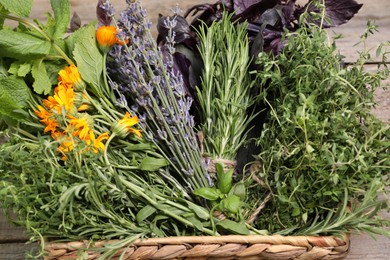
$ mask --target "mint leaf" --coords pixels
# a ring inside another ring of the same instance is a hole
[[[5,115],[11,117],[15,119],[19,119],[23,118],[22,113],[17,112],[27,105],[27,101],[29,97],[29,89],[24,81],[13,76],[9,77],[0,79],[0,114]]]
[[[15,14],[19,16],[28,17],[31,11],[32,7],[32,0],[0,0],[0,3],[4,8],[5,9],[11,13]]]
[[[98,48],[96,42],[95,33],[95,29],[93,26],[89,25],[83,36],[79,38],[75,44],[75,48],[73,52],[74,58],[75,59],[80,73],[82,77],[86,82],[96,86],[100,85],[103,66],[103,57]]]
[[[19,77],[25,77],[31,70],[31,63],[25,62],[25,63],[17,61],[13,63],[12,63],[8,71],[11,74],[15,75]]]
[[[50,92],[52,85],[48,74],[46,68],[45,63],[41,60],[37,60],[33,63],[32,70],[32,75],[34,79],[33,87],[35,92],[38,94],[47,94]]]
[[[61,38],[63,35],[67,30],[70,20],[70,5],[69,0],[51,0],[51,5],[53,10],[56,23],[55,30],[53,36],[53,38]]]
[[[96,24],[96,21],[95,21],[85,26],[80,28],[74,32],[69,35],[65,40],[66,46],[70,54],[71,53],[73,52],[75,47],[75,43],[83,39],[84,38],[86,33],[90,30],[90,26],[91,27],[95,28]]]
[[[50,42],[44,40],[35,36],[30,35],[25,33],[17,32],[5,29],[0,30],[0,47],[2,56],[24,60],[39,58],[46,56],[50,51],[51,46]]]

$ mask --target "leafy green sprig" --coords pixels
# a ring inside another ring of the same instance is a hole
[[[204,26],[200,28],[198,34],[200,41],[200,53],[204,64],[201,79],[201,85],[197,90],[197,95],[199,103],[199,113],[201,125],[200,129],[203,133],[204,137],[203,145],[205,154],[213,159],[216,158],[222,159],[235,160],[238,150],[245,143],[249,125],[254,116],[247,112],[253,103],[250,92],[254,82],[251,79],[248,69],[251,59],[249,55],[249,47],[245,23],[234,26],[230,19],[231,17],[225,13],[221,21],[216,22],[208,27]]]
[[[381,227],[385,222],[369,214],[363,214],[361,210],[371,207],[374,213],[378,208],[388,208],[387,203],[380,202],[368,205],[367,201],[378,201],[378,193],[385,193],[385,187],[389,185],[389,164],[388,155],[390,127],[382,123],[372,115],[371,111],[375,105],[374,92],[388,75],[387,67],[372,74],[363,69],[366,51],[362,52],[358,62],[347,67],[343,66],[339,56],[335,54],[336,44],[328,45],[328,37],[325,31],[315,25],[287,35],[289,42],[278,56],[263,54],[259,56],[258,62],[263,68],[257,75],[265,90],[262,100],[269,108],[268,119],[260,136],[257,141],[262,151],[258,157],[261,167],[258,175],[272,193],[272,200],[262,212],[257,223],[258,227],[263,227],[272,232],[283,232],[287,234],[297,232],[300,227],[314,225],[306,231],[329,232],[339,229],[359,230],[364,224],[357,226],[358,222],[365,223],[369,226]],[[350,213],[338,213],[336,218],[332,218],[332,228],[328,225],[331,221],[322,222],[335,209],[341,207],[347,212],[345,206],[339,205],[346,193],[348,199],[360,206],[352,208]],[[362,195],[362,191],[371,189],[371,183],[377,183],[376,192],[367,192]],[[322,230],[317,225],[320,221],[324,225]]]

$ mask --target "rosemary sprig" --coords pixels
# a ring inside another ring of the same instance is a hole
[[[231,17],[225,13],[221,21],[215,22],[209,27],[204,26],[199,29],[198,34],[200,41],[200,51],[204,65],[201,80],[201,87],[197,88],[197,95],[199,102],[199,112],[201,123],[201,127],[204,137],[204,145],[205,153],[213,158],[219,158],[231,160],[235,160],[238,149],[245,143],[249,124],[255,115],[248,115],[248,109],[253,103],[250,93],[253,83],[251,80],[248,68],[251,59],[249,55],[249,45],[246,31],[247,25],[246,23],[234,25],[230,20]]]

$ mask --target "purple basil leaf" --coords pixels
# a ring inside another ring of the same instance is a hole
[[[234,6],[235,14],[238,15],[242,13],[247,9],[253,5],[262,2],[262,0],[234,0]]]
[[[81,27],[81,19],[79,15],[75,12],[74,12],[70,22],[70,26],[68,30],[69,33],[73,32],[77,30]]]
[[[188,40],[194,38],[194,32],[192,31],[191,30],[189,25],[185,18],[179,15],[175,15],[175,18],[176,24],[173,30],[175,34],[175,43],[178,44]],[[165,25],[165,21],[167,17],[160,14],[159,17],[157,25],[158,34],[158,38],[157,40],[158,44],[161,41],[165,41],[166,37],[168,36],[169,30]],[[172,19],[171,17],[168,18]]]
[[[363,4],[359,4],[354,0],[325,0],[325,4],[326,18],[323,24],[323,27],[326,28],[343,24],[347,22],[359,11]],[[307,9],[308,12],[312,12],[321,13],[321,12],[310,0],[304,7],[300,8],[299,12],[302,13]],[[319,25],[320,21],[311,21]]]
[[[97,17],[99,24],[106,26],[110,25],[112,21],[112,17],[107,13],[107,9],[104,8],[105,3],[106,5],[106,0],[99,0],[97,5],[96,10]]]
[[[245,7],[245,10],[240,10],[239,14],[236,10],[236,13],[232,20],[237,20],[254,22],[260,19],[261,15],[268,9],[270,9],[276,6],[279,2],[279,0],[258,0],[254,1],[252,0],[244,1],[246,0],[241,0],[238,2],[243,2],[240,7],[239,4],[237,7],[241,9],[241,8]],[[250,5],[246,4],[248,3],[253,3]]]

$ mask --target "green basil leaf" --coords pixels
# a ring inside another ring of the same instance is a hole
[[[156,208],[153,207],[149,205],[147,205],[144,207],[139,211],[138,212],[136,216],[136,220],[138,224],[141,224],[146,219],[152,215],[156,212]]]
[[[198,196],[199,196],[208,200],[214,201],[220,198],[221,192],[217,189],[215,188],[204,187],[194,190],[193,193]]]
[[[149,157],[145,157],[141,162],[140,167],[141,170],[150,171],[155,171],[159,169],[168,165],[169,165],[169,163],[166,159],[160,158]]]
[[[236,183],[231,189],[229,193],[229,195],[235,195],[239,197],[242,201],[246,198],[246,190],[245,183],[241,181],[241,182]]]
[[[235,195],[231,195],[222,200],[221,201],[219,205],[221,211],[225,212],[227,211],[235,214],[238,213],[239,210],[241,205],[241,201],[239,197]]]
[[[226,230],[229,231],[234,234],[247,235],[250,233],[249,229],[247,228],[245,223],[244,221],[238,222],[233,221],[228,219],[224,219],[216,224],[217,226],[221,227]]]
[[[85,30],[85,34],[77,40],[73,53],[75,59],[78,67],[79,72],[84,80],[88,83],[98,86],[101,82],[101,77],[103,69],[103,57],[98,48],[96,42],[95,33],[95,29],[93,26],[89,25],[87,30]]]
[[[217,179],[217,186],[220,191],[225,194],[227,194],[230,190],[232,186],[232,183],[233,169],[230,169],[225,172],[223,165],[224,164],[218,163],[216,163]]]
[[[49,53],[51,48],[51,44],[47,41],[35,36],[20,32],[17,32],[6,29],[2,29],[0,32],[0,42],[1,56],[19,59],[22,60],[27,60],[46,57],[45,56]]]
[[[54,35],[53,33],[53,38],[61,38],[68,28],[70,20],[70,4],[69,0],[51,0],[51,5],[53,10],[56,23],[55,28]]]
[[[32,7],[32,0],[0,0],[0,3],[4,8],[5,9],[11,13],[15,14],[19,16],[28,17],[30,14]]]

